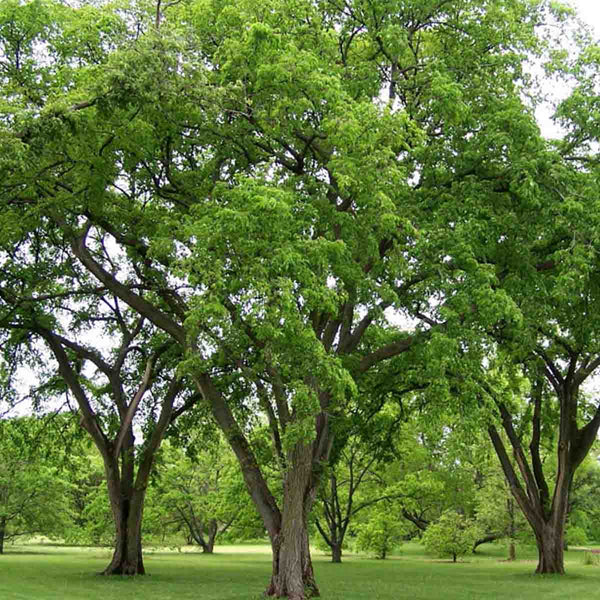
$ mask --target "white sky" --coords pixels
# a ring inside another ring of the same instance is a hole
[[[600,35],[600,0],[570,0],[567,2],[576,8],[581,18],[589,24],[593,26],[598,34]]]

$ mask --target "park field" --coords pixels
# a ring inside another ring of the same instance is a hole
[[[47,545],[8,546],[6,554],[0,556],[0,599],[5,600],[123,600],[258,600],[267,583],[270,570],[269,547],[258,545],[220,546],[211,557],[197,552],[151,550],[144,555],[148,576],[133,578],[114,577],[108,578],[96,575],[109,561],[107,549],[66,547]],[[564,600],[595,597],[600,589],[600,567],[584,565],[584,552],[571,550],[566,556],[567,576],[533,576],[536,562],[534,549],[520,549],[520,559],[511,563],[503,561],[504,547],[492,546],[455,564],[425,556],[418,544],[405,544],[398,555],[382,561],[352,555],[344,557],[343,564],[332,564],[327,557],[315,551],[314,565],[323,600],[479,600],[483,598],[487,600]]]

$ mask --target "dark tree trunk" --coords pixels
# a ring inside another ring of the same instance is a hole
[[[514,498],[533,530],[538,548],[539,559],[536,574],[564,574],[564,535],[569,505],[569,496],[575,472],[591,448],[600,427],[600,407],[593,418],[582,428],[577,427],[579,385],[584,378],[579,381],[581,373],[575,377],[576,365],[572,361],[567,378],[563,378],[557,366],[545,357],[548,366],[545,372],[552,385],[560,406],[559,433],[557,449],[557,465],[554,488],[552,495],[544,473],[540,450],[542,405],[544,397],[544,391],[541,379],[536,379],[531,393],[532,413],[532,432],[529,448],[529,461],[522,441],[513,425],[513,417],[504,402],[496,400],[505,434],[512,449],[514,458],[521,476],[521,481],[510,459],[503,440],[494,426],[487,428]]]
[[[115,546],[112,558],[110,564],[102,571],[102,575],[144,575],[145,571],[142,554],[142,548],[140,531],[130,531],[127,526],[117,525],[117,537],[115,541]]]
[[[143,509],[146,490],[155,456],[168,426],[177,415],[173,413],[173,403],[182,390],[182,382],[178,379],[171,379],[161,402],[160,415],[147,442],[138,457],[138,466],[136,475],[135,439],[133,432],[133,420],[144,395],[157,373],[155,369],[157,358],[170,347],[164,344],[147,360],[145,371],[137,391],[129,401],[124,397],[122,370],[124,358],[132,347],[133,339],[138,333],[124,335],[119,352],[120,358],[114,365],[110,365],[92,351],[41,327],[38,331],[50,346],[59,364],[59,371],[76,399],[81,413],[80,425],[90,434],[103,459],[110,502],[115,526],[115,547],[112,559],[102,575],[145,575],[142,555],[141,532]],[[109,437],[102,427],[102,423],[90,404],[87,394],[66,352],[66,347],[75,352],[81,361],[90,360],[107,376],[111,383],[112,398],[119,413],[120,426],[114,438]],[[142,317],[136,326],[140,331],[144,321]]]
[[[490,435],[501,462],[510,485],[513,496],[523,512],[535,535],[539,558],[535,574],[564,574],[564,558],[563,543],[569,492],[574,470],[568,463],[564,452],[559,448],[559,469],[552,500],[550,500],[538,461],[534,461],[536,472],[529,468],[519,445],[515,441],[512,446],[517,448],[516,457],[528,489],[529,494],[523,489],[518,480],[499,437],[496,431],[491,426]],[[509,436],[514,435],[511,427],[504,427],[509,431]],[[544,483],[543,488],[540,482]]]
[[[144,575],[145,571],[142,554],[141,529],[145,490],[140,491],[133,488],[129,480],[127,469],[123,469],[123,476],[120,480],[116,477],[107,477],[108,489],[115,526],[115,545],[113,555],[110,563],[102,573],[104,575]]]
[[[145,575],[142,553],[141,529],[146,488],[152,462],[152,454],[144,456],[135,477],[134,438],[131,428],[125,437],[119,459],[113,455],[105,455],[104,460],[108,491],[115,527],[115,544],[113,556],[110,563],[102,573],[104,575]]]
[[[536,574],[564,574],[563,528],[559,527],[554,527],[547,525],[540,533],[535,532],[539,558],[536,570]]]
[[[2,517],[0,520],[0,555],[3,554],[4,544],[5,535],[6,529],[6,517]]]
[[[332,551],[332,562],[335,563],[341,563],[342,561],[342,546],[341,542],[335,542],[337,543],[333,543],[331,547]]]

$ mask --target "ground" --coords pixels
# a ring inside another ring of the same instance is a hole
[[[110,551],[93,548],[72,548],[48,545],[26,545],[7,548],[7,553],[0,557],[0,598],[8,600],[120,600],[125,596],[130,600],[140,600],[151,597],[160,600],[198,600],[198,589],[202,589],[202,600],[258,600],[268,581],[271,566],[268,545],[218,546],[215,556],[207,556],[183,547],[181,552],[150,549],[144,558],[149,576],[136,578],[100,577],[94,574],[103,568],[110,557]],[[513,563],[503,561],[505,549],[500,546],[490,546],[456,564],[428,558],[417,544],[405,544],[400,554],[384,561],[354,556],[345,557],[341,565],[332,564],[322,553],[315,552],[314,565],[323,600],[439,600],[441,589],[445,600],[540,600],[595,597],[600,586],[600,566],[584,566],[584,551],[568,551],[566,558],[567,576],[537,577],[533,575],[536,563],[535,548],[519,549],[521,559]]]

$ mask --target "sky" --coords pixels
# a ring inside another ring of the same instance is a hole
[[[569,0],[568,3],[575,7],[583,20],[594,27],[600,36],[600,0]]]

